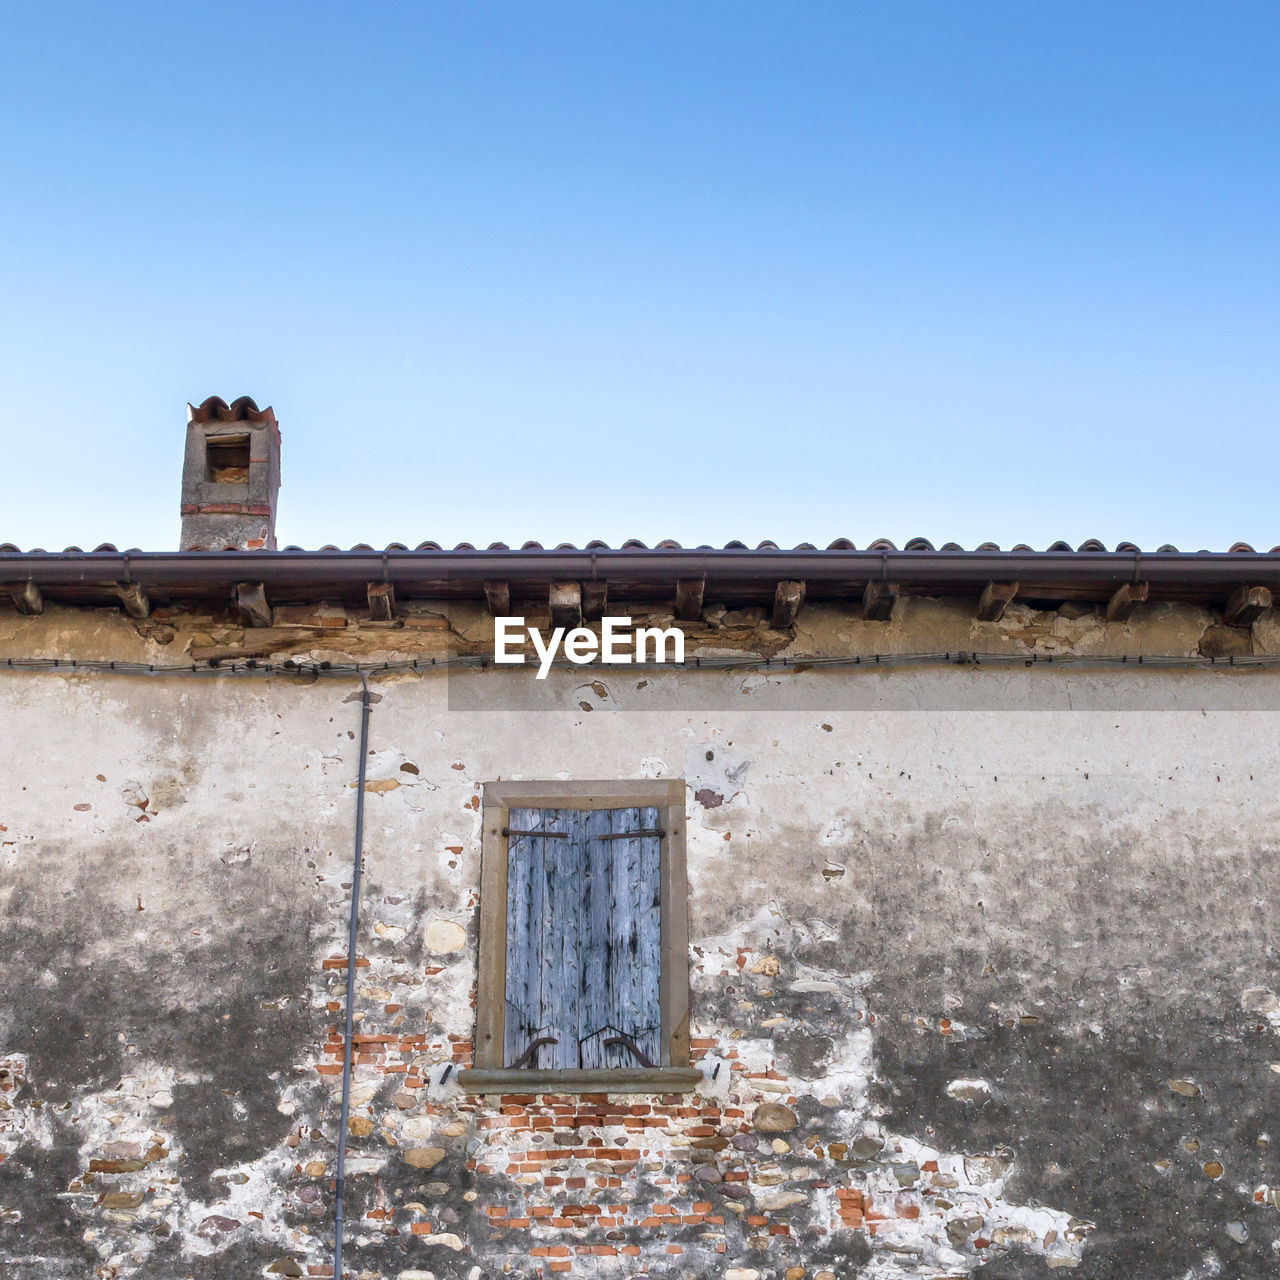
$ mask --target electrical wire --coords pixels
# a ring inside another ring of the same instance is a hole
[[[1023,654],[958,650],[917,653],[895,653],[808,657],[764,658],[755,655],[702,657],[695,655],[683,662],[637,662],[622,664],[639,671],[754,671],[804,673],[817,670],[863,671],[926,666],[1097,668],[1133,668],[1227,670],[1231,669],[1280,668],[1280,654],[1211,656],[1143,654],[1133,655]],[[375,677],[381,674],[448,672],[456,670],[501,670],[505,666],[482,654],[449,657],[362,663],[342,663],[293,659],[271,662],[254,659],[209,659],[202,663],[173,664],[38,658],[11,658],[0,660],[0,670],[152,676],[192,676],[203,677],[250,676]],[[616,664],[577,663],[559,657],[548,665],[555,669],[582,671],[586,667]],[[522,670],[518,664],[512,664],[512,671]]]

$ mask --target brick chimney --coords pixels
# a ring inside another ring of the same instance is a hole
[[[276,550],[275,522],[280,474],[280,435],[273,408],[259,409],[251,397],[240,397],[229,405],[217,396],[206,399],[199,407],[188,406],[188,423],[181,498],[181,550]]]

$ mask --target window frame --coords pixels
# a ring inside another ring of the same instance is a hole
[[[641,779],[637,780],[499,781],[483,783],[479,947],[473,1068],[459,1073],[460,1084],[467,1092],[680,1092],[694,1088],[702,1074],[689,1066],[689,1009],[688,889],[685,841],[685,783],[683,779]],[[605,809],[655,806],[663,836],[660,843],[661,926],[659,995],[661,1027],[659,1066],[593,1069],[512,1069],[503,1063],[505,1017],[508,838],[503,834],[512,808]]]

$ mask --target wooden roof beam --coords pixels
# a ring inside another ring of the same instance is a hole
[[[1143,581],[1126,583],[1118,587],[1111,597],[1106,608],[1106,617],[1108,622],[1127,622],[1136,606],[1147,603],[1149,592],[1149,583]]]
[[[30,616],[41,614],[44,608],[43,596],[38,586],[32,581],[6,584],[5,589],[8,593],[18,613]]]
[[[151,603],[144,589],[139,584],[117,582],[114,587],[115,592],[126,612],[131,618],[140,619],[148,617],[151,611]]]
[[[254,628],[272,626],[272,611],[266,597],[264,584],[260,582],[241,582],[236,584],[236,605],[243,625]]]
[[[987,583],[979,599],[976,615],[978,620],[992,622],[1000,620],[1008,606],[1016,596],[1020,585],[1018,582],[1002,582],[992,581]]]
[[[506,579],[499,580],[485,580],[483,585],[487,606],[493,617],[506,617],[511,616],[511,603],[509,583]]]
[[[899,595],[899,584],[880,580],[872,580],[867,583],[863,598],[863,617],[868,620],[887,621],[891,616],[894,605]]]
[[[607,599],[607,581],[601,580],[590,580],[582,583],[582,611],[585,618],[592,620],[598,620],[604,615]]]
[[[1272,593],[1266,586],[1240,585],[1227,600],[1224,610],[1224,620],[1229,626],[1247,626],[1272,605]]]
[[[367,596],[371,621],[392,622],[396,615],[395,584],[388,582],[368,582],[367,587]]]
[[[804,581],[790,580],[778,581],[776,587],[771,622],[771,626],[775,629],[782,630],[791,628],[794,624],[800,607],[804,600],[806,585]]]
[[[562,626],[567,629],[579,626],[582,621],[582,591],[580,582],[551,582],[549,590],[549,603],[552,627]]]
[[[676,583],[675,604],[676,617],[679,621],[696,622],[701,620],[705,587],[705,575],[695,578],[678,579]]]

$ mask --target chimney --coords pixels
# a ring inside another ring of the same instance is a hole
[[[181,550],[276,550],[275,522],[280,474],[280,435],[273,409],[259,409],[251,397],[240,397],[230,405],[214,395],[197,407],[188,405],[188,423],[181,498]]]

